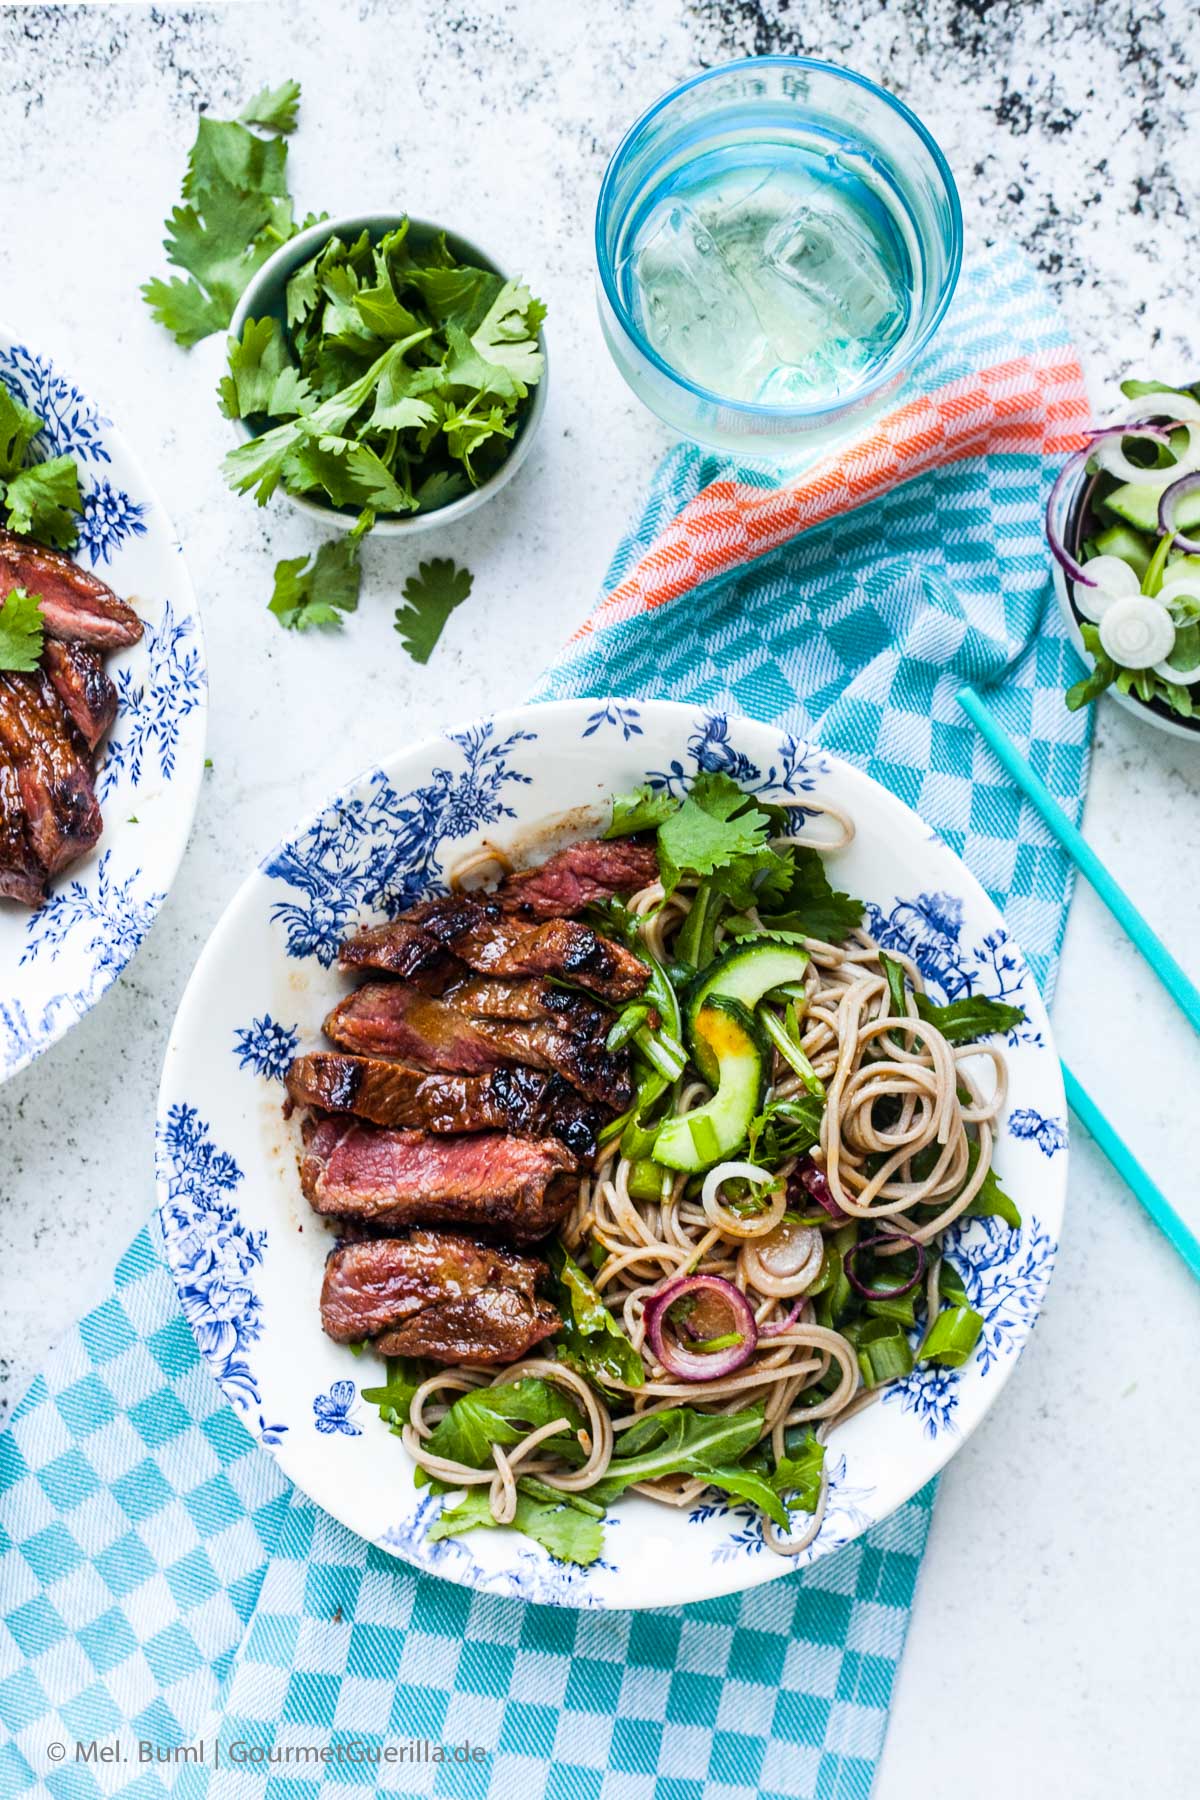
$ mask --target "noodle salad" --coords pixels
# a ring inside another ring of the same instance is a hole
[[[660,877],[629,898],[594,905],[588,922],[634,949],[652,973],[644,995],[613,1014],[607,1048],[629,1048],[638,1089],[631,1107],[606,1127],[565,1222],[544,1250],[563,1329],[537,1353],[500,1372],[388,1358],[386,1383],[363,1390],[415,1459],[418,1479],[447,1496],[430,1537],[511,1524],[561,1559],[587,1566],[601,1556],[608,1507],[629,1490],[684,1509],[712,1492],[760,1514],[766,1543],[783,1556],[804,1551],[822,1527],[828,1434],[920,1364],[959,1368],[971,1357],[984,1324],[941,1245],[946,1228],[966,1214],[994,1214],[1015,1229],[1021,1218],[991,1166],[997,1123],[1006,1099],[1006,1060],[994,1041],[1025,1020],[1021,1009],[976,995],[937,1005],[909,957],[882,949],[864,929],[864,903],[832,887],[822,858],[852,841],[853,820],[813,798],[783,806],[747,794],[724,773],[700,773],[684,800],[646,787],[615,799],[607,837],[654,833]]]

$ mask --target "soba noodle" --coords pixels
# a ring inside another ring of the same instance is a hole
[[[789,1426],[814,1426],[819,1441],[877,1397],[880,1389],[864,1389],[855,1345],[839,1331],[817,1322],[806,1294],[822,1268],[824,1239],[819,1229],[783,1226],[787,1182],[796,1158],[773,1170],[766,1212],[741,1218],[722,1198],[725,1179],[764,1177],[753,1165],[726,1166],[697,1193],[695,1176],[664,1170],[663,1197],[646,1201],[630,1194],[631,1162],[611,1140],[582,1179],[560,1236],[569,1252],[594,1269],[593,1284],[643,1359],[643,1385],[612,1384],[615,1398],[605,1399],[574,1368],[538,1355],[494,1374],[467,1369],[439,1371],[417,1389],[402,1436],[414,1460],[432,1476],[456,1488],[488,1484],[491,1513],[498,1524],[513,1520],[519,1476],[564,1494],[584,1495],[604,1477],[619,1436],[649,1416],[680,1405],[726,1414],[760,1398],[764,1403],[762,1435],[781,1459]],[[904,1014],[895,1012],[879,945],[861,928],[840,945],[807,938],[801,1046],[827,1094],[819,1144],[811,1153],[843,1215],[878,1225],[876,1255],[888,1256],[887,1237],[897,1237],[896,1251],[929,1245],[925,1284],[929,1320],[938,1307],[939,1238],[979,1192],[991,1167],[995,1120],[1005,1104],[1005,1059],[991,1047],[952,1045],[934,1026],[919,1019],[911,994]],[[655,1292],[684,1273],[721,1276],[746,1296],[759,1332],[755,1353],[736,1372],[706,1380],[676,1380],[655,1356],[646,1331],[645,1304]],[[493,1467],[483,1470],[432,1455],[425,1446],[434,1426],[462,1391],[529,1376],[551,1383],[571,1401],[582,1463],[568,1467],[549,1443],[569,1425],[565,1412],[507,1449],[492,1445]],[[654,881],[629,902],[646,948],[665,963],[693,900],[686,882],[668,898]],[[818,1504],[787,1537],[764,1518],[766,1541],[781,1555],[798,1555],[820,1531],[826,1495],[824,1474]],[[678,1508],[692,1504],[708,1485],[702,1477],[675,1476],[637,1485],[637,1490]],[[779,842],[833,850],[850,841],[855,827],[846,815],[824,808],[838,835],[798,835]],[[803,1080],[776,1054],[772,1100],[803,1095]],[[680,1085],[673,1108],[685,1114],[708,1100],[711,1091],[697,1078]],[[888,950],[917,992],[922,988],[920,971],[903,953]],[[771,1242],[790,1230],[784,1266],[771,1268]],[[977,1079],[980,1058],[991,1064],[995,1075],[986,1094]],[[490,845],[471,866],[502,860]],[[827,1388],[816,1399],[801,1398],[820,1383]]]

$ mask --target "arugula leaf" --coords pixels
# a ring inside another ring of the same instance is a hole
[[[473,586],[473,577],[469,570],[457,567],[450,558],[435,558],[419,565],[418,574],[407,578],[403,590],[406,605],[395,610],[394,627],[414,661],[424,665],[428,662],[451,613],[468,598]]]
[[[1013,1229],[1019,1229],[1022,1222],[1021,1213],[1013,1200],[1002,1188],[994,1167],[990,1167],[978,1191],[966,1209],[963,1216],[998,1216]],[[978,1166],[979,1150],[978,1144],[973,1139],[968,1142],[968,1180]]]
[[[268,608],[286,629],[306,630],[315,627],[341,628],[344,614],[357,609],[361,579],[360,556],[361,538],[374,522],[371,512],[365,510],[350,533],[321,545],[311,560],[305,556],[281,561],[276,565],[273,595]]]
[[[220,409],[227,418],[236,419],[258,414],[269,414],[281,419],[303,413],[313,400],[308,384],[291,360],[281,327],[272,317],[257,321],[247,318],[240,339],[230,338],[228,345],[228,374],[221,379],[218,390]]]
[[[1066,691],[1065,702],[1069,710],[1076,711],[1100,697],[1117,679],[1118,667],[1102,648],[1097,626],[1084,620],[1080,625],[1081,636],[1086,649],[1093,658],[1093,668]]]
[[[722,1470],[709,1475],[710,1482],[747,1500],[787,1530],[791,1524],[790,1513],[797,1511],[813,1513],[819,1501],[825,1450],[809,1426],[788,1430],[784,1456],[776,1462],[768,1444],[759,1442],[736,1470]]]
[[[294,80],[287,80],[276,88],[263,87],[251,100],[239,116],[240,123],[247,125],[255,125],[289,135],[296,127],[298,107],[301,94],[300,84]]]
[[[603,1522],[564,1504],[552,1504],[530,1495],[524,1483],[518,1480],[517,1504],[513,1527],[539,1543],[558,1560],[588,1566],[598,1560],[603,1544]],[[429,1528],[427,1536],[433,1541],[462,1534],[473,1529],[495,1527],[488,1499],[488,1487],[484,1485],[466,1490],[464,1498],[453,1507],[445,1509]]]
[[[576,1402],[559,1387],[540,1378],[523,1377],[516,1380],[462,1393],[436,1426],[425,1445],[431,1454],[475,1468],[485,1469],[491,1465],[490,1448],[492,1444],[509,1447],[534,1430],[562,1416],[568,1421],[568,1434],[548,1440],[556,1449],[574,1441],[573,1433],[583,1425],[583,1415]]]
[[[62,455],[20,470],[7,480],[3,496],[8,515],[8,528],[19,534],[33,537],[58,549],[70,549],[78,540],[78,514],[83,510],[76,463],[73,457]]]
[[[16,587],[10,591],[0,610],[0,671],[31,672],[37,668],[44,641],[44,628],[40,607],[40,598]]]
[[[643,1359],[605,1304],[600,1293],[584,1271],[557,1240],[551,1244],[547,1257],[554,1282],[553,1296],[564,1323],[556,1345],[559,1358],[587,1378],[604,1387],[620,1382],[631,1388],[644,1384]]]
[[[297,232],[286,176],[287,146],[282,137],[260,138],[241,122],[216,120],[201,115],[183,184],[183,203],[172,210],[164,243],[168,262],[184,271],[188,278],[151,279],[141,291],[155,318],[186,348],[227,325],[247,282],[278,246]],[[258,95],[248,112],[269,97],[278,103],[275,129],[291,129],[279,119],[293,113],[299,90],[289,99],[280,88],[274,96]]]
[[[807,1094],[773,1103],[751,1121],[747,1135],[748,1161],[772,1169],[793,1157],[801,1155],[820,1141],[821,1128],[826,1102],[818,1096]]]
[[[765,928],[770,932],[790,931],[833,944],[843,942],[862,921],[865,903],[831,887],[820,852],[806,846],[793,846],[790,850],[791,868],[787,886],[770,905],[761,902],[759,909]]]
[[[26,454],[34,440],[43,429],[43,420],[21,402],[0,381],[0,480],[8,480],[22,468]]]
[[[958,1045],[972,1042],[989,1035],[1005,1034],[1026,1021],[1026,1014],[1022,1008],[980,995],[966,996],[947,1004],[937,1004],[921,993],[915,993],[919,1018],[935,1027],[949,1043]]]
[[[762,1433],[764,1411],[762,1401],[731,1414],[708,1414],[686,1406],[650,1416],[620,1434],[604,1479],[588,1492],[599,1502],[608,1504],[633,1483],[675,1474],[704,1475],[710,1470],[725,1468],[737,1462],[757,1442]]]
[[[631,792],[613,797],[611,822],[603,837],[613,839],[656,828],[678,810],[681,803],[665,790],[655,790],[645,783]]]
[[[420,1385],[428,1378],[433,1366],[412,1358],[402,1357],[386,1357],[386,1384],[360,1390],[363,1401],[378,1408],[381,1419],[397,1433],[408,1423],[411,1400]]]

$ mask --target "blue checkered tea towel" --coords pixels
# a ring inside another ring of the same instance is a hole
[[[119,1264],[112,1292],[57,1348],[0,1435],[0,1796],[199,1800],[412,1800],[865,1800],[874,1778],[932,1504],[931,1489],[835,1556],[742,1596],[636,1616],[549,1608],[467,1590],[415,1572],[351,1535],[291,1487],[221,1399],[184,1322],[151,1224]],[[1011,249],[968,264],[952,315],[893,410],[854,451],[787,485],[682,448],[662,464],[640,520],[618,553],[601,607],[544,683],[542,694],[664,695],[744,711],[815,738],[889,784],[960,850],[1006,912],[1044,986],[1050,986],[1069,895],[1070,868],[953,707],[958,684],[976,683],[1072,816],[1079,816],[1086,773],[1086,719],[1066,714],[1060,696],[1075,670],[1049,597],[1039,522],[1056,452],[1072,447],[1084,413],[1080,374],[1060,323],[1028,267]]]

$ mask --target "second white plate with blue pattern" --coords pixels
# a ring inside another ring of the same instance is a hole
[[[140,466],[111,420],[47,355],[0,330],[0,382],[46,422],[32,449],[39,460],[63,454],[76,458],[84,507],[74,559],[135,605],[146,626],[140,643],[105,660],[118,692],[118,717],[97,758],[96,786],[105,825],[97,847],[56,879],[47,902],[33,913],[11,901],[0,901],[0,1082],[20,1070],[65,1034],[98,1000],[136,952],[171,887],[189,835],[204,765],[207,686],[204,644],[197,607],[179,541]]]

